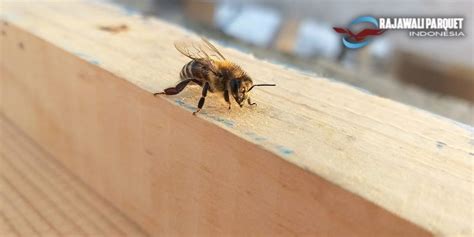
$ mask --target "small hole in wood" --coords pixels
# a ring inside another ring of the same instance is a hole
[[[23,43],[21,42],[19,42],[18,45],[19,48],[23,50],[24,50],[25,47]]]

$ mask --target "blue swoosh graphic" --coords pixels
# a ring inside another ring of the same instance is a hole
[[[360,23],[369,23],[373,24],[377,29],[378,27],[378,22],[374,17],[370,16],[363,16],[355,19],[349,24],[352,25]],[[366,40],[362,42],[354,42],[354,43],[347,40],[346,37],[343,37],[342,40],[344,45],[348,48],[354,49],[359,48],[366,46],[369,42],[369,40]]]
[[[363,47],[367,45],[368,44],[368,40],[361,42],[354,43],[350,42],[344,37],[342,39],[344,45],[349,48],[354,49]]]
[[[378,22],[374,17],[370,16],[361,16],[363,17],[359,17],[353,20],[350,24],[351,25],[365,22],[373,24],[377,29],[378,27]]]

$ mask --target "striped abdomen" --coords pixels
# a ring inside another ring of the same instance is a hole
[[[209,81],[208,77],[208,73],[209,67],[204,63],[196,60],[192,60],[183,66],[180,73],[180,78],[183,79],[181,80],[194,78],[195,79]]]

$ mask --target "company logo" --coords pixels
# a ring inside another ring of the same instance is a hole
[[[345,35],[342,39],[343,44],[348,48],[355,49],[366,46],[374,36],[380,35],[387,30],[399,30],[408,31],[408,35],[411,37],[426,37],[441,38],[445,37],[454,38],[459,38],[465,36],[463,29],[464,18],[460,17],[383,17],[377,18],[370,16],[363,16],[355,19],[349,24],[348,28],[334,27],[333,28],[336,32]],[[349,29],[360,23],[371,26],[371,28],[366,28],[355,34]]]
[[[411,37],[438,37],[436,38],[448,37],[455,38],[460,37],[464,37],[463,26],[464,18],[458,17],[389,17],[378,18],[379,24],[381,29],[400,30],[408,31],[408,35]]]
[[[344,46],[348,48],[355,49],[363,47],[367,45],[370,41],[370,37],[376,36],[380,35],[385,32],[385,29],[379,29],[379,24],[376,18],[369,16],[363,16],[355,19],[350,23],[348,28],[345,29],[340,27],[332,27],[338,33],[345,35],[342,39]],[[359,33],[355,34],[350,30],[350,27],[361,23],[365,23],[374,27],[372,28],[366,28],[360,31]]]

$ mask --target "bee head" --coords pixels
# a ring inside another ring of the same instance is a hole
[[[252,81],[249,77],[245,76],[246,77],[236,79],[232,79],[228,82],[230,82],[230,91],[235,100],[239,105],[241,107],[242,107],[244,102],[248,97],[248,88],[252,85]]]
[[[248,99],[249,97],[249,92],[256,86],[275,86],[275,84],[253,84],[252,80],[248,76],[244,76],[236,79],[231,79],[230,82],[230,88],[231,94],[239,105],[241,108],[243,105],[244,101]]]

